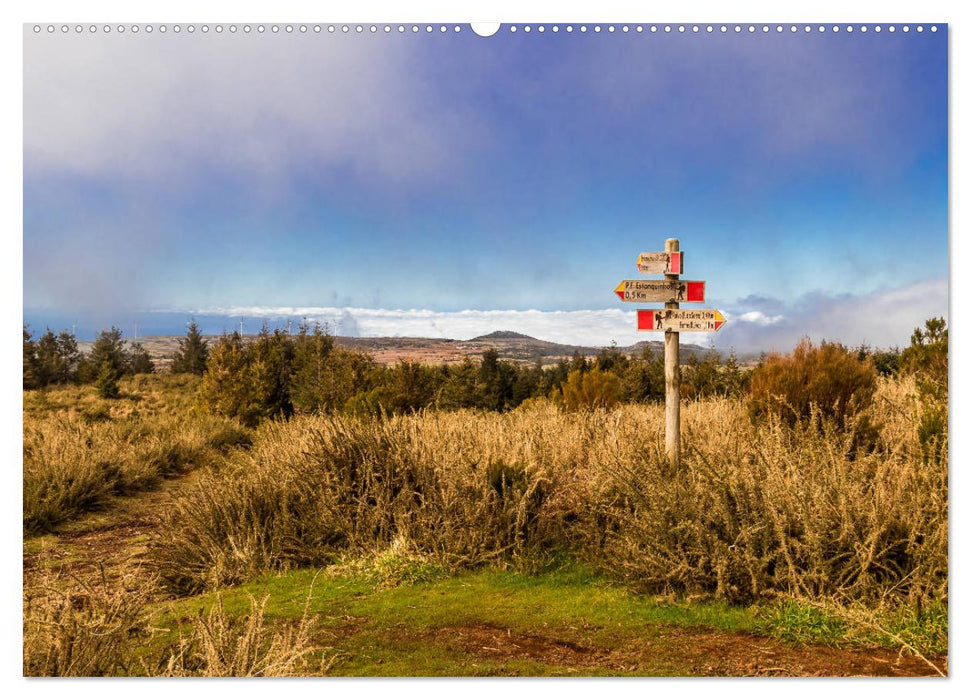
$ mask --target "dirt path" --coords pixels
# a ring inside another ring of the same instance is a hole
[[[73,577],[84,583],[114,582],[123,576],[140,578],[147,575],[144,558],[150,533],[156,526],[157,517],[170,505],[174,496],[193,485],[205,469],[197,469],[162,482],[159,489],[114,499],[101,510],[87,514],[59,528],[56,532],[25,538],[23,550],[23,571],[25,587],[45,573]]]
[[[528,659],[555,667],[565,667],[567,672],[585,675],[584,670],[609,669],[619,673],[641,675],[662,675],[670,672],[703,676],[892,676],[938,676],[923,659],[886,650],[842,649],[820,646],[793,646],[767,637],[699,628],[664,627],[656,639],[645,639],[636,644],[613,649],[606,649],[548,636],[516,633],[490,626],[462,626],[435,630],[427,641],[492,662]],[[944,657],[929,660],[946,673],[948,660]]]

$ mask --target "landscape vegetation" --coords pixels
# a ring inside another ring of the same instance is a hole
[[[503,357],[495,348],[452,363],[378,362],[366,352],[341,346],[320,326],[204,338],[193,323],[171,358],[153,357],[114,328],[101,333],[86,353],[71,333],[24,334],[23,384],[24,674],[35,676],[158,675],[929,675],[948,673],[948,344],[944,319],[929,319],[902,351],[811,342],[743,364],[732,353],[694,352],[682,366],[682,463],[673,469],[664,455],[664,358],[649,345],[636,352],[613,347],[556,358]]]

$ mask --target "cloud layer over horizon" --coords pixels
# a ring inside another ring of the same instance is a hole
[[[790,303],[764,297],[742,299],[721,309],[728,322],[719,333],[683,333],[682,342],[736,349],[743,352],[788,351],[805,335],[815,342],[826,340],[853,346],[865,344],[875,347],[906,346],[912,331],[930,317],[948,315],[948,285],[946,280],[927,280],[913,285],[859,296],[811,294]],[[637,332],[634,308],[562,311],[518,310],[467,310],[446,312],[423,309],[380,309],[345,307],[243,306],[182,310],[202,316],[249,319],[246,332],[253,332],[253,319],[286,325],[286,320],[304,320],[326,324],[333,334],[366,337],[421,337],[465,340],[499,330],[514,331],[547,341],[585,346],[629,345],[643,340],[660,339],[660,334]],[[687,305],[683,308],[694,308],[707,305]]]

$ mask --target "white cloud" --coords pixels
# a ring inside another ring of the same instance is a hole
[[[752,311],[743,313],[738,316],[738,320],[749,323],[752,323],[760,325],[770,325],[782,321],[784,317],[781,315],[767,315],[761,311]],[[728,315],[728,320],[732,320],[732,316]]]
[[[752,297],[742,300],[738,308],[728,308],[728,321],[718,339],[718,346],[732,345],[743,350],[789,350],[805,335],[815,342],[823,340],[838,341],[848,345],[868,344],[875,347],[906,346],[914,328],[922,326],[926,319],[936,316],[948,317],[948,281],[944,279],[931,279],[896,288],[878,290],[868,294],[831,296],[820,293],[808,294],[788,304],[774,299]]]
[[[303,318],[328,324],[332,332],[345,333],[352,329],[361,337],[391,336],[445,338],[464,340],[498,330],[510,330],[553,342],[598,346],[607,345],[612,341],[625,345],[649,338],[635,330],[636,312],[617,309],[568,311],[510,310],[466,310],[454,312],[443,312],[424,309],[393,310],[383,309],[322,307],[258,307],[199,308],[192,313],[202,316],[223,316],[236,318],[269,319]]]
[[[415,42],[392,36],[376,41],[354,36],[302,34],[179,34],[35,35],[25,28],[24,63],[24,161],[31,170],[80,173],[84,175],[145,178],[162,186],[184,187],[205,174],[206,164],[249,178],[261,179],[267,188],[285,188],[279,181],[297,165],[319,174],[331,168],[373,181],[401,184],[459,165],[470,133],[482,134],[483,130],[470,113],[443,101],[431,82],[416,80]]]

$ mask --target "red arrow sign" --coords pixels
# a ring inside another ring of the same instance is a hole
[[[639,303],[646,302],[705,302],[705,281],[673,280],[624,280],[613,290],[622,301]]]

